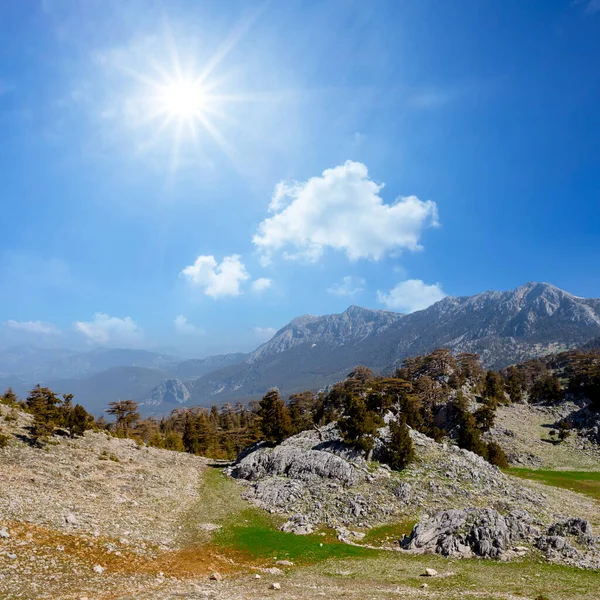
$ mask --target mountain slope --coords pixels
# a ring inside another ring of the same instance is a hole
[[[351,307],[342,314],[320,317],[306,316],[295,319],[276,333],[272,339],[254,352],[245,363],[211,373],[197,380],[191,387],[191,403],[221,402],[232,399],[257,397],[270,387],[278,386],[285,394],[309,388],[317,388],[337,381],[357,364],[363,364],[378,370],[389,368],[408,356],[428,352],[440,346],[446,346],[457,352],[467,351],[480,353],[486,366],[497,368],[535,356],[581,345],[600,333],[600,300],[579,298],[546,283],[530,283],[506,292],[491,291],[469,297],[447,297],[428,308],[408,315]]]

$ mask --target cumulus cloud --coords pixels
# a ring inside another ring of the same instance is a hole
[[[272,280],[268,278],[260,278],[253,281],[252,286],[253,291],[257,292],[261,292],[268,289],[272,286]]]
[[[424,309],[428,307],[446,296],[439,283],[428,285],[421,280],[411,279],[398,283],[389,293],[377,292],[378,301],[389,308],[398,310],[408,313]]]
[[[437,225],[437,205],[432,201],[422,201],[415,196],[399,197],[391,204],[385,204],[379,194],[383,187],[369,178],[367,167],[359,162],[348,161],[343,164],[323,172],[321,176],[311,178],[305,182],[279,183],[276,187],[268,210],[274,214],[260,223],[253,241],[261,254],[262,264],[269,264],[273,252],[282,251],[287,259],[299,259],[318,260],[327,248],[345,252],[349,259],[353,261],[361,258],[380,260],[387,252],[420,249],[419,239],[425,227]]]
[[[351,276],[344,276],[341,281],[333,285],[327,289],[328,293],[341,296],[353,296],[362,291],[365,284],[365,280],[361,278],[354,278]]]
[[[230,296],[237,296],[241,294],[241,285],[250,277],[238,254],[225,257],[219,265],[213,255],[199,256],[193,264],[183,269],[181,273],[191,284],[203,288],[205,294],[214,298]]]
[[[265,342],[269,340],[274,336],[277,331],[275,328],[269,327],[254,327],[253,330],[256,336],[261,342]]]
[[[203,335],[205,332],[203,328],[194,325],[188,322],[188,319],[183,315],[178,315],[173,321],[176,331],[181,334],[188,335]]]
[[[34,334],[49,335],[56,335],[61,333],[59,329],[53,324],[40,321],[21,321],[9,320],[4,323],[11,329],[23,331]]]
[[[81,333],[91,342],[103,345],[110,344],[121,344],[127,346],[137,346],[142,342],[143,332],[129,316],[123,318],[113,317],[103,313],[95,313],[93,320],[88,322],[74,322],[75,329]]]

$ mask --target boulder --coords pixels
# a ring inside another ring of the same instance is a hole
[[[284,443],[274,448],[260,447],[240,460],[229,472],[234,477],[254,481],[271,476],[284,476],[293,480],[309,481],[318,478],[335,480],[346,486],[356,485],[362,479],[360,470],[346,460],[326,450],[316,449],[310,449],[290,443]]]
[[[402,547],[409,550],[424,552],[433,552],[447,556],[474,556],[497,558],[510,549],[514,541],[537,533],[537,529],[532,524],[532,518],[524,511],[516,511],[505,516],[490,508],[440,511],[426,521],[416,524],[410,535],[401,541]]]

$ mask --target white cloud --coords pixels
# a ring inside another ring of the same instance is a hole
[[[354,278],[351,276],[344,276],[340,282],[333,285],[326,291],[331,294],[343,296],[352,296],[362,291],[365,284],[365,280],[361,278]]]
[[[421,201],[416,196],[400,197],[392,204],[385,204],[379,194],[383,186],[370,179],[366,165],[358,162],[348,161],[342,165],[324,171],[321,176],[311,178],[305,182],[280,183],[276,186],[269,210],[275,214],[261,222],[252,240],[259,250],[263,264],[268,264],[273,253],[282,250],[287,259],[303,258],[314,261],[320,258],[327,247],[345,252],[350,260],[365,258],[380,260],[388,251],[421,250],[419,239],[424,227],[437,225],[437,205],[431,201]]]
[[[237,296],[242,293],[240,288],[242,283],[249,279],[249,275],[238,254],[225,257],[219,265],[213,256],[199,256],[193,264],[183,269],[181,273],[192,284],[203,288],[205,294],[214,298],[229,296]]]
[[[128,316],[123,318],[113,317],[103,313],[95,313],[93,321],[87,322],[74,322],[75,329],[87,337],[89,341],[102,345],[109,344],[121,344],[127,346],[138,346],[142,341],[143,333],[134,321]]]
[[[9,320],[4,323],[9,328],[35,334],[50,335],[56,335],[61,333],[59,329],[53,324],[39,321],[23,321],[21,322],[13,320]]]
[[[203,328],[194,325],[188,322],[187,318],[183,315],[178,315],[173,321],[176,331],[181,334],[190,335],[203,335],[205,332]]]
[[[268,278],[260,278],[253,281],[252,286],[253,291],[257,292],[261,292],[268,289],[272,286],[272,280]]]
[[[265,342],[269,340],[274,336],[277,331],[275,328],[269,327],[254,327],[253,330],[256,336],[261,342]]]
[[[377,292],[378,301],[389,308],[398,310],[408,313],[424,309],[428,307],[446,296],[439,283],[428,285],[421,280],[410,279],[399,283],[387,294],[380,291]]]

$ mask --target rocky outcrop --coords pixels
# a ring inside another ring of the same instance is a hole
[[[187,403],[190,398],[190,393],[184,383],[178,379],[166,379],[154,388],[142,404],[146,406],[159,406],[165,404],[182,404]]]
[[[384,465],[367,464],[362,455],[342,443],[334,423],[318,430],[306,431],[290,438],[275,447],[262,443],[249,448],[227,472],[245,483],[244,497],[256,505],[270,512],[281,514],[295,521],[289,525],[291,531],[299,525],[357,528],[373,526],[394,520],[413,519],[423,514],[434,514],[448,506],[458,510],[476,508],[491,508],[505,515],[522,508],[546,523],[554,522],[558,516],[545,495],[506,475],[477,455],[447,443],[441,444],[416,431],[410,431],[417,458],[404,472],[398,474]],[[381,428],[379,442],[385,444],[387,428]],[[384,448],[376,448],[380,455]]]
[[[498,558],[505,554],[517,541],[527,539],[533,535],[539,534],[532,517],[525,511],[515,511],[505,516],[490,508],[481,509],[449,510],[439,512],[430,519],[416,525],[410,535],[401,542],[404,549],[422,552],[432,552],[446,556]]]
[[[364,461],[360,455],[341,443],[333,426],[329,426],[318,433],[309,431],[290,438],[274,448],[266,444],[259,444],[243,456],[229,472],[233,477],[254,481],[276,476],[284,476],[289,479],[309,482],[313,480],[333,480],[347,486],[357,485],[364,477],[359,465],[364,467]]]
[[[519,509],[504,516],[491,508],[472,509],[462,510],[447,510],[438,512],[432,517],[416,525],[410,535],[401,540],[401,547],[406,550],[421,553],[429,552],[440,554],[447,557],[453,556],[462,558],[473,557],[505,559],[525,554],[532,547],[544,552],[547,558],[552,561],[571,564],[583,568],[598,568],[600,564],[600,549],[597,545],[599,540],[592,535],[592,529],[588,521],[580,518],[572,518],[553,524],[542,532],[541,524],[525,511]],[[529,544],[524,546],[516,544]]]

